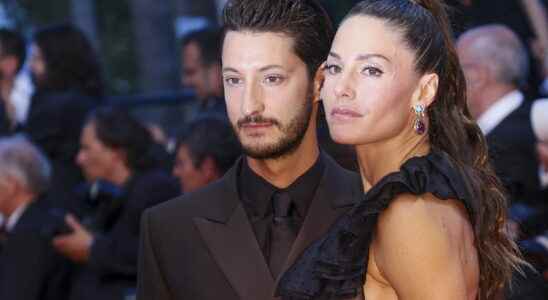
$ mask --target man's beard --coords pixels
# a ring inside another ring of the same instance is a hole
[[[259,115],[246,117],[238,121],[234,128],[234,130],[237,134],[245,154],[255,159],[278,159],[291,154],[299,147],[305,135],[309,125],[312,112],[312,103],[308,101],[300,107],[298,113],[289,121],[287,125],[283,126],[278,120],[270,118],[265,118]],[[245,145],[241,143],[242,138],[240,134],[240,130],[245,124],[252,123],[262,123],[267,122],[278,128],[282,135],[278,140],[273,143],[265,145]]]

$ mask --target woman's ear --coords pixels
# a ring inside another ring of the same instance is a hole
[[[439,82],[439,76],[435,73],[429,73],[431,74],[426,74],[421,78],[420,87],[421,92],[419,101],[428,107],[432,104],[435,99],[437,93]]]
[[[321,101],[321,97],[320,96],[324,81],[325,77],[324,72],[325,62],[320,65],[320,66],[317,70],[314,78],[313,97],[313,103],[316,103]]]

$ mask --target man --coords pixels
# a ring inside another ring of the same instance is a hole
[[[531,103],[518,88],[527,80],[528,58],[524,47],[514,32],[502,25],[487,25],[466,31],[459,39],[457,45],[458,54],[467,80],[468,99],[471,112],[487,139],[490,155],[496,172],[510,192],[513,201],[520,201],[534,204],[539,188],[538,162],[535,150],[536,139],[531,122]]]
[[[41,210],[37,205],[47,188],[50,175],[50,166],[44,155],[37,148],[21,137],[0,138],[0,211],[5,217],[5,222],[2,226],[7,233],[0,242],[0,299],[33,300],[53,300],[66,299],[67,287],[64,285],[67,273],[67,262],[55,253],[51,245],[52,234],[62,227],[56,228],[59,223],[53,216]]]
[[[70,299],[75,300],[118,300],[134,293],[136,284],[140,221],[142,212],[147,208],[168,200],[180,194],[176,182],[160,168],[152,150],[153,140],[148,130],[126,111],[108,107],[103,107],[93,112],[88,118],[82,134],[80,150],[76,159],[86,178],[90,182],[101,181],[120,191],[117,196],[97,199],[97,207],[94,214],[89,214],[84,227],[73,215],[66,216],[67,226],[71,228],[71,233],[56,236],[53,242],[56,249],[65,256],[81,266],[81,270],[75,276]]]
[[[360,179],[356,175],[341,168],[327,155],[319,150],[316,137],[317,97],[320,84],[314,85],[314,75],[328,53],[333,33],[329,20],[324,11],[314,0],[234,0],[228,2],[224,12],[225,35],[223,43],[223,73],[228,116],[246,155],[233,166],[222,179],[202,189],[147,211],[143,216],[138,291],[138,299],[196,299],[253,300],[273,299],[277,279],[299,256],[309,244],[324,234],[331,224],[353,204],[362,194]]]
[[[26,53],[25,46],[25,42],[22,36],[17,32],[2,28],[0,31],[0,97],[2,101],[0,103],[0,135],[6,135],[12,132],[17,125],[16,112],[12,97],[14,87],[15,79],[21,68],[25,59]]]
[[[223,87],[221,69],[221,34],[219,30],[210,28],[206,28],[189,33],[182,41],[182,78],[181,82],[184,87],[191,88],[195,93],[196,101],[191,108],[189,119],[195,118],[199,115],[206,112],[215,113],[225,116],[226,110],[223,97]]]
[[[180,185],[184,192],[191,192],[199,189],[223,176],[234,163],[241,154],[241,148],[230,126],[229,122],[224,119],[212,116],[204,116],[189,124],[188,128],[184,131],[178,139],[177,152],[173,175],[179,179]]]

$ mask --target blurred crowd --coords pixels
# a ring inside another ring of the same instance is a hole
[[[182,86],[194,90],[194,99],[175,130],[142,121],[122,105],[111,103],[105,89],[98,55],[84,34],[73,25],[60,24],[38,29],[28,42],[16,31],[0,28],[0,299],[28,300],[35,299],[98,299],[111,300],[133,299],[136,283],[140,216],[145,209],[178,196],[196,190],[221,177],[241,155],[240,146],[226,115],[221,72],[221,31],[217,28],[203,28],[187,34],[180,42]],[[509,232],[516,240],[532,268],[523,272],[533,274],[523,281],[518,274],[516,288],[508,292],[508,299],[548,299],[548,97],[548,70],[548,21],[546,15],[546,1],[483,1],[449,1],[455,8],[457,50],[467,82],[469,110],[488,141],[490,157],[477,159],[489,159],[507,191],[509,202]],[[353,150],[336,144],[329,138],[324,119],[320,116],[318,134],[322,147],[348,169],[357,170]],[[28,105],[22,105],[15,84],[16,78],[26,61],[29,65],[34,91]]]

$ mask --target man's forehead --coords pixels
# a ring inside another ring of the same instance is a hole
[[[238,67],[261,69],[270,66],[276,66],[287,67],[300,61],[294,50],[294,39],[285,34],[273,32],[232,31],[228,31],[223,44],[223,67],[229,67],[233,68]]]

